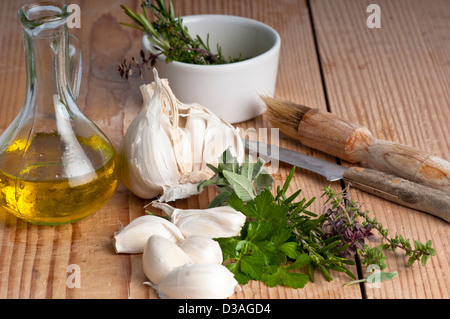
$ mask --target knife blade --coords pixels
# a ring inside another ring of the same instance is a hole
[[[323,176],[330,182],[341,180],[348,182],[351,186],[384,199],[394,202],[403,206],[431,214],[444,220],[450,223],[450,195],[445,192],[403,179],[396,176],[371,169],[359,167],[346,167],[284,148],[268,144],[261,142],[244,139],[244,145],[251,155],[256,155],[274,161],[281,161],[306,170],[314,172]]]

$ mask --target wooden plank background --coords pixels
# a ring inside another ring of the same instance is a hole
[[[376,137],[409,145],[449,160],[450,142],[450,39],[447,30],[450,25],[450,2],[437,0],[427,1],[322,1],[312,1],[312,14],[319,46],[319,53],[330,111],[344,118],[368,127]],[[409,269],[405,268],[405,258],[389,258],[388,270],[399,272],[399,279],[384,283],[377,289],[365,289],[368,298],[448,298],[450,278],[447,272],[449,265],[448,243],[449,239],[447,223],[410,209],[391,204],[361,192],[353,191],[352,194],[372,212],[374,216],[394,234],[395,232],[424,242],[431,238],[438,254],[426,268],[416,265]],[[381,29],[364,28],[367,15],[355,14],[364,11],[370,3],[379,3],[381,8]]]
[[[377,0],[382,12],[380,29],[369,29],[366,25],[368,0],[251,0],[174,0],[174,7],[184,15],[210,13],[241,15],[259,20],[272,26],[279,32],[282,40],[276,95],[282,98],[326,110],[368,127],[376,137],[411,145],[450,160],[449,130],[450,110],[450,3],[445,0]],[[145,279],[142,269],[140,255],[116,255],[110,242],[114,232],[144,213],[144,202],[130,193],[120,185],[112,200],[97,213],[77,223],[53,227],[47,227],[28,224],[0,210],[0,298],[158,298],[153,289],[141,284]],[[365,285],[342,286],[350,279],[345,275],[333,273],[335,279],[330,283],[320,276],[303,289],[269,288],[258,282],[250,283],[232,298],[347,299],[372,298],[449,298],[449,225],[439,219],[379,199],[353,189],[352,196],[359,201],[390,230],[421,241],[432,239],[437,256],[431,258],[425,268],[417,264],[408,269],[401,253],[388,253],[388,271],[398,271],[398,277],[374,289]],[[84,56],[83,76],[79,104],[84,113],[102,129],[117,147],[141,104],[141,97],[138,87],[144,82],[138,78],[125,81],[118,76],[117,63],[139,53],[141,33],[118,24],[127,19],[118,4],[124,4],[137,10],[140,0],[109,1],[105,0],[87,1],[68,1],[81,6],[81,29],[72,30],[82,43]],[[20,25],[16,13],[20,6],[31,1],[0,2],[0,133],[4,131],[19,111],[23,101],[25,88],[25,69]],[[318,196],[327,182],[323,177],[298,169],[289,192],[302,188],[304,197]],[[177,207],[205,207],[216,193],[209,188],[203,194],[176,202]],[[301,145],[282,136],[280,145],[334,162],[332,157]],[[77,264],[81,271],[81,288],[69,288],[67,266]],[[264,116],[238,125],[244,128],[270,127]],[[278,183],[282,183],[291,167],[283,164],[274,174]],[[318,199],[311,209],[320,212],[322,205]],[[332,184],[339,190],[340,184]]]

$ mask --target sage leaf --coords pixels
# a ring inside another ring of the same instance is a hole
[[[254,196],[253,186],[250,180],[247,179],[243,176],[231,171],[224,170],[223,173],[224,176],[227,180],[233,187],[237,196],[244,201],[250,201],[254,199],[255,195]]]
[[[265,162],[262,158],[258,158],[255,164],[254,163],[253,169],[252,180],[255,180],[262,172],[264,168]]]
[[[253,171],[253,164],[251,156],[249,156],[251,155],[247,156],[241,168],[241,175],[245,177],[247,180],[251,180],[252,179]]]
[[[271,189],[274,182],[274,178],[264,169],[262,169],[260,173],[261,174],[258,174],[255,180],[256,190],[257,194],[259,194],[266,189],[270,190]]]

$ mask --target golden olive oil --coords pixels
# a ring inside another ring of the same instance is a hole
[[[0,206],[21,219],[34,223],[52,225],[73,222],[87,216],[101,208],[112,196],[118,185],[117,158],[116,150],[99,136],[93,136],[86,138],[77,136],[76,139],[84,154],[83,158],[89,159],[89,164],[92,170],[83,174],[83,169],[79,170],[82,175],[76,176],[67,176],[67,165],[75,165],[73,171],[77,172],[78,165],[83,159],[73,159],[71,164],[60,160],[68,157],[65,144],[57,134],[39,133],[29,143],[22,140],[13,141],[0,156]]]

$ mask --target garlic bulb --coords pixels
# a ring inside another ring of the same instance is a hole
[[[227,237],[231,237],[239,235],[242,228],[246,220],[246,216],[240,212],[228,206],[217,207],[204,209],[177,209],[165,203],[160,203],[154,200],[151,204],[153,207],[161,209],[164,213],[168,215],[173,223],[178,227],[185,237],[196,235],[204,236],[212,238]]]
[[[162,217],[151,215],[144,215],[135,219],[126,226],[114,234],[113,241],[113,245],[116,253],[142,253],[149,237],[156,234],[164,237],[172,241],[177,244],[179,244],[185,239],[181,232],[174,224]]]
[[[181,299],[221,299],[228,298],[240,289],[236,280],[233,275],[225,266],[218,264],[208,264],[190,263],[176,268],[167,275],[159,285],[155,285],[149,282],[144,282],[157,290],[160,298]]]
[[[198,183],[211,177],[213,173],[205,163],[215,164],[222,153],[228,148],[241,163],[245,154],[243,144],[237,129],[227,122],[219,118],[208,109],[198,104],[184,104],[177,100],[170,88],[166,79],[159,79],[156,69],[154,69],[154,82],[149,85],[142,85],[140,89],[143,96],[143,107],[128,128],[119,150],[121,162],[121,182],[137,196],[148,199],[158,197],[160,202],[166,202],[188,197],[198,193],[197,187]]]
[[[211,263],[222,264],[223,260],[223,256],[221,248],[218,242],[209,237],[201,236],[194,235],[187,238],[181,243],[180,247],[194,263]]]
[[[191,260],[185,252],[176,244],[172,241],[159,235],[151,235],[147,241],[142,257],[144,273],[151,282],[156,285],[159,285],[168,274],[168,273],[178,267],[191,262]]]

